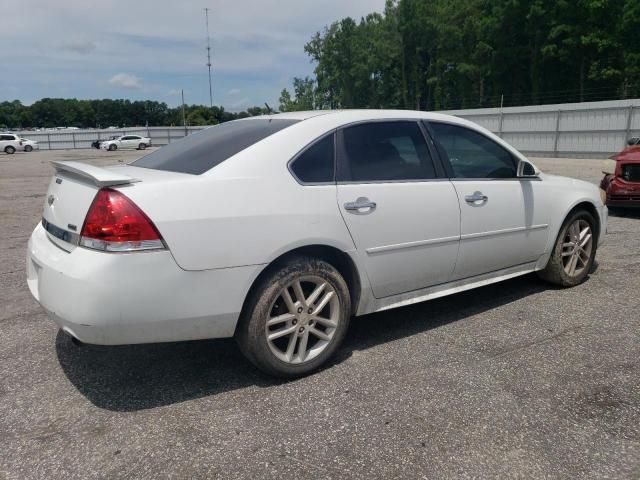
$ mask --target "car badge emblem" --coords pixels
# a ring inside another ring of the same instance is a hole
[[[49,206],[52,206],[55,200],[55,196],[53,195],[49,195],[47,199],[47,202]]]

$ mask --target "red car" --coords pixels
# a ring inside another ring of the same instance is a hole
[[[606,205],[611,208],[624,207],[640,207],[640,138],[631,138],[626,148],[619,153],[610,158],[616,162],[613,173],[605,172],[605,176],[601,182],[600,186],[606,194]]]

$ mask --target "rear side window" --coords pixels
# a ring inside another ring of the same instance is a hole
[[[165,146],[154,152],[135,161],[131,165],[139,167],[193,174],[201,174],[209,170],[232,156],[271,135],[297,122],[297,120],[273,119],[249,119],[229,122],[208,128]]]
[[[325,183],[334,181],[334,134],[331,134],[317,141],[300,154],[297,157],[291,164],[291,170],[298,180],[304,183]]]
[[[516,164],[511,154],[505,149],[490,139],[483,135],[467,128],[455,125],[434,122],[430,124],[438,141],[446,153],[455,178],[516,178]]]
[[[397,121],[393,122],[377,122],[361,124],[346,128],[342,130],[342,144],[339,157],[340,166],[339,171],[339,180],[352,182],[381,181],[393,181],[431,179],[436,177],[433,163],[431,158],[423,135],[417,123],[409,121]]]

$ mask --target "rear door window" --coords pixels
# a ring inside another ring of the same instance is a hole
[[[202,174],[234,155],[273,134],[298,122],[297,120],[283,119],[261,119],[257,118],[227,122],[208,128],[165,146],[146,156],[134,161],[131,165],[138,167],[192,174]]]
[[[345,128],[341,131],[342,139],[339,155],[339,181],[354,182],[370,182],[403,181],[432,179],[436,177],[434,166],[424,137],[417,123],[412,121],[390,121],[365,123]]]

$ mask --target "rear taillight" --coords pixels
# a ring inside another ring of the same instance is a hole
[[[81,233],[80,245],[92,249],[115,252],[124,252],[165,248],[162,238],[153,223],[140,208],[121,192],[107,188],[102,188],[96,195],[87,213]]]

